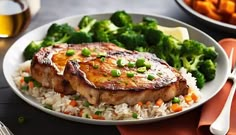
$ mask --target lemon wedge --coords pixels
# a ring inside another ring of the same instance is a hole
[[[158,25],[158,30],[162,31],[164,34],[173,36],[174,37],[180,41],[183,42],[184,40],[189,39],[189,34],[187,28],[181,27],[167,27]]]

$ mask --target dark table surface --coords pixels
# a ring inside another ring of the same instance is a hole
[[[19,98],[11,89],[5,79],[2,70],[2,62],[5,54],[7,50],[10,46],[13,43],[24,34],[42,25],[55,20],[66,17],[74,15],[83,14],[88,14],[104,12],[113,12],[117,10],[125,10],[128,12],[148,13],[168,16],[179,20],[198,28],[208,34],[212,37],[217,41],[223,38],[230,37],[236,37],[236,35],[234,35],[212,28],[207,25],[196,20],[186,13],[176,4],[174,0],[145,0],[147,1],[139,0],[119,0],[115,1],[109,0],[41,0],[41,8],[39,12],[32,20],[30,25],[26,31],[18,37],[6,39],[0,39],[0,58],[1,62],[0,79],[0,120],[6,124],[10,128],[14,134],[19,135],[31,135],[74,134],[104,134],[114,135],[119,133],[115,126],[106,126],[92,125],[80,123],[69,121],[59,118],[53,116],[45,113],[31,106]],[[18,116],[24,116],[27,121],[23,124],[19,124],[17,120]]]

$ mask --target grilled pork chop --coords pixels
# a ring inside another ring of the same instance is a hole
[[[187,94],[188,87],[185,80],[178,71],[171,67],[165,62],[154,55],[149,53],[142,53],[130,51],[120,48],[113,44],[109,43],[90,43],[92,44],[70,45],[65,44],[41,49],[34,57],[31,68],[32,76],[44,86],[53,88],[58,92],[69,94],[73,93],[77,91],[88,100],[91,104],[97,104],[104,102],[107,104],[117,104],[126,103],[130,105],[133,105],[140,101],[144,102],[149,101],[154,101],[161,97],[165,101],[171,100],[175,96]],[[86,47],[90,50],[91,54],[90,56],[86,57],[81,54],[82,49]],[[65,54],[68,49],[72,49],[77,52],[72,56],[66,56]],[[136,63],[131,66],[127,63]],[[98,57],[101,53],[106,55]],[[122,61],[123,63],[118,63]]]

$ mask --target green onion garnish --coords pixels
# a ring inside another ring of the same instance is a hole
[[[52,110],[52,105],[48,104],[44,104],[44,107],[48,109]]]
[[[134,112],[132,115],[133,118],[137,119],[138,118],[138,114]]]
[[[87,101],[86,100],[83,104],[83,106],[88,107],[90,106],[90,103]]]
[[[111,69],[111,75],[114,77],[119,77],[121,75],[121,71],[117,69],[113,69],[112,71]]]
[[[145,59],[143,58],[139,58],[138,60],[137,58],[136,64],[135,62],[136,67],[141,67],[145,66]]]
[[[146,67],[139,67],[137,70],[138,73],[142,73],[146,72]]]
[[[135,67],[135,62],[129,62],[128,65],[129,68],[131,68]]]
[[[105,57],[101,57],[100,59],[102,63],[103,62],[105,61]]]
[[[25,78],[24,76],[24,80],[27,84],[28,83],[34,79],[30,76],[26,76]]]
[[[91,54],[90,50],[87,48],[83,48],[82,51],[82,55],[86,57],[89,57]]]
[[[126,65],[126,61],[123,59],[118,59],[117,61],[117,65],[120,67],[124,67]]]
[[[98,69],[100,67],[97,65],[93,65],[94,70],[95,69]]]
[[[180,103],[180,99],[177,97],[175,97],[172,99],[172,103]]]
[[[127,77],[131,78],[134,77],[134,73],[132,72],[127,72],[126,76],[127,74]]]
[[[75,54],[75,50],[71,49],[70,49],[66,51],[66,55],[69,56],[73,56]]]
[[[97,115],[101,115],[102,113],[102,111],[96,111],[95,114]]]
[[[149,74],[147,78],[148,80],[152,80],[156,78],[154,77],[156,76]]]

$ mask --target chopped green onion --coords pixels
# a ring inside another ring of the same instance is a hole
[[[19,124],[23,124],[25,122],[25,118],[23,116],[19,116],[18,118],[18,122]]]
[[[155,76],[154,76],[150,74],[149,74],[147,78],[148,80],[152,80],[155,79]]]
[[[86,119],[87,118],[91,118],[89,116],[89,114],[85,114]]]
[[[138,60],[137,58],[136,64],[135,62],[136,67],[141,67],[145,66],[145,59],[143,58],[139,58]]]
[[[138,73],[142,73],[146,72],[146,67],[139,67],[137,70]]]
[[[96,111],[95,114],[97,115],[101,115],[102,113],[102,111]]]
[[[117,65],[120,67],[124,67],[126,65],[126,61],[123,59],[118,59],[117,61]]]
[[[151,67],[151,63],[149,61],[145,61],[145,63],[144,63],[147,69],[150,69]]]
[[[135,67],[135,62],[129,62],[128,65],[129,68],[131,68]]]
[[[71,98],[73,100],[78,100],[80,96],[78,95],[72,95]]]
[[[103,62],[105,61],[105,57],[101,57],[100,59],[102,63]]]
[[[66,51],[66,55],[69,56],[71,56],[75,54],[75,50],[71,49],[70,49]]]
[[[126,76],[127,74],[127,77],[131,78],[134,77],[134,73],[132,72],[127,72]]]
[[[48,104],[44,104],[44,107],[48,109],[52,110],[52,105]]]
[[[99,67],[99,65],[93,65],[94,70],[95,69],[98,69]]]
[[[41,87],[42,86],[41,83],[40,83],[35,80],[33,80],[34,87]]]
[[[87,48],[83,48],[82,51],[82,55],[86,57],[89,57],[91,54],[90,50]]]
[[[121,76],[121,71],[117,69],[113,69],[112,71],[111,69],[111,74],[113,77],[117,77]]]
[[[26,85],[25,85],[21,87],[21,90],[26,91],[30,88]]]
[[[138,118],[138,114],[134,112],[132,115],[133,118],[137,119]]]
[[[90,103],[87,101],[86,100],[83,104],[83,106],[88,107],[90,106]]]
[[[107,56],[107,55],[104,51],[103,53],[99,52],[97,55],[98,59],[99,58]]]
[[[180,99],[177,97],[175,97],[172,99],[172,103],[180,103]]]
[[[24,76],[24,80],[27,84],[28,83],[34,79],[30,76],[26,76],[25,78]]]

